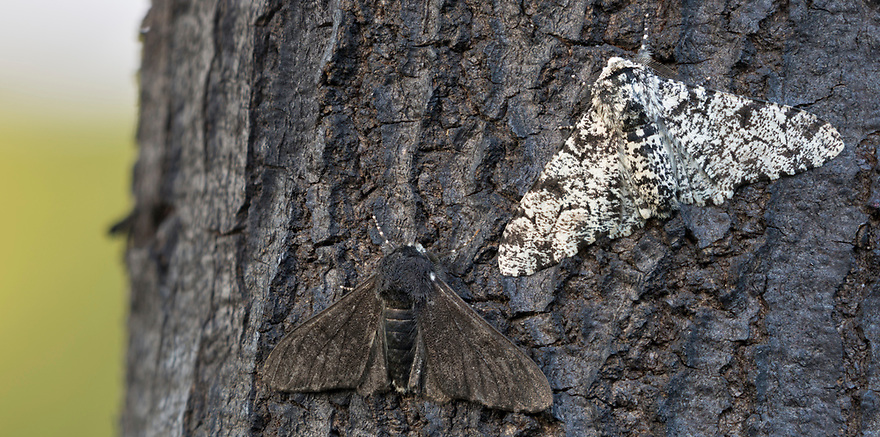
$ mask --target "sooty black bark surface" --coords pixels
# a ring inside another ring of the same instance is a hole
[[[541,2],[421,1],[290,1],[155,0],[144,23],[141,79],[140,157],[134,171],[135,209],[127,258],[131,279],[127,389],[121,423],[125,436],[306,435],[877,435],[880,424],[880,227],[880,111],[880,7],[873,1]],[[670,67],[680,80],[796,106],[831,122],[842,133],[847,149],[824,167],[778,181],[744,186],[721,207],[692,207],[619,240],[598,242],[555,267],[525,278],[500,277],[495,256],[500,235],[516,204],[569,132],[563,129],[586,111],[588,84],[610,56],[629,56],[639,46],[645,13],[655,58]],[[465,402],[438,404],[413,396],[377,395],[364,398],[350,392],[285,395],[267,389],[260,366],[283,334],[333,302],[372,271],[381,256],[372,214],[397,243],[419,242],[443,256],[450,284],[471,306],[539,363],[555,393],[553,407],[541,414],[504,413]]]

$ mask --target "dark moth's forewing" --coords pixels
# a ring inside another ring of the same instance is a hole
[[[440,402],[456,399],[472,401],[501,410],[532,412],[544,410],[552,404],[552,394],[546,378],[538,367],[519,349],[478,315],[434,273],[432,265],[421,251],[415,252],[412,247],[403,247],[383,259],[384,272],[373,276],[338,302],[309,320],[284,337],[270,354],[264,368],[264,379],[272,389],[290,392],[312,392],[336,389],[354,389],[364,395],[389,390],[391,383],[388,372],[401,374],[400,369],[388,369],[395,362],[406,362],[386,347],[384,310],[388,304],[381,296],[399,293],[400,278],[414,278],[404,284],[419,284],[411,292],[417,330],[408,382],[396,388],[400,391],[424,395]],[[398,284],[384,290],[382,284]]]
[[[538,412],[547,409],[552,403],[552,392],[545,376],[535,363],[508,339],[490,325],[463,301],[446,283],[438,279],[433,282],[435,286],[433,298],[428,301],[419,321],[425,352],[425,390],[428,397],[439,398],[465,399],[483,404],[493,408],[511,411]]]
[[[367,367],[384,367],[383,355],[373,350],[379,347],[376,336],[382,304],[375,291],[376,277],[372,276],[333,305],[307,321],[285,336],[270,354],[264,366],[264,380],[273,389],[289,392],[314,392],[335,389],[356,389],[368,378]]]

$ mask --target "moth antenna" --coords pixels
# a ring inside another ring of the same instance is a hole
[[[643,33],[641,45],[635,57],[636,62],[652,69],[662,77],[670,79],[676,78],[677,76],[674,72],[664,65],[654,59],[652,50],[649,44],[649,23],[652,16],[651,11],[644,14],[643,29]]]
[[[374,213],[372,216],[372,218],[377,231],[382,239],[381,247],[383,252],[389,250],[391,246],[378,221]]]
[[[650,12],[645,13],[643,23],[643,32],[642,41],[639,49],[636,56],[636,61],[642,64],[646,65],[651,62],[652,56],[651,50],[648,44],[649,34],[648,27],[648,23],[650,16]]]
[[[479,232],[478,228],[471,237],[463,244],[457,247],[450,252],[453,257],[454,257],[461,248],[466,247],[472,242]]]

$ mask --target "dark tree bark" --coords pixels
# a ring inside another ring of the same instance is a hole
[[[876,0],[640,3],[618,2],[355,1],[283,1],[156,0],[144,23],[139,159],[133,176],[136,202],[127,257],[131,278],[130,338],[122,429],[125,436],[226,435],[880,435],[880,237],[878,144],[880,140],[880,7]],[[588,84],[610,55],[629,55],[639,46],[645,12],[655,56],[688,82],[802,107],[833,123],[843,135],[847,149],[827,165],[797,176],[743,187],[722,207],[688,208],[667,221],[653,221],[630,237],[596,243],[560,265],[523,279],[501,277],[495,256],[500,235],[518,201],[569,132],[556,128],[576,121],[587,108]],[[381,254],[373,213],[395,243],[418,241],[444,257],[453,287],[483,316],[527,351],[545,372],[554,391],[553,409],[539,415],[508,414],[465,402],[438,405],[417,397],[392,394],[363,398],[350,392],[285,395],[268,390],[261,380],[261,364],[283,334],[337,299],[371,272]]]

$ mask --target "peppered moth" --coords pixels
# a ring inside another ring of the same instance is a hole
[[[831,125],[806,112],[783,105],[751,99],[659,77],[646,66],[616,57],[611,58],[592,88],[592,107],[580,120],[573,134],[545,167],[534,186],[526,193],[503,234],[498,256],[501,273],[510,276],[529,275],[575,254],[601,236],[613,238],[629,235],[651,217],[665,218],[682,203],[702,205],[709,203],[717,205],[731,197],[736,186],[762,179],[773,179],[819,166],[837,155],[845,147],[839,134]]]
[[[432,262],[421,247],[403,246],[382,258],[377,272],[336,303],[287,334],[269,355],[264,368],[264,379],[272,389],[290,392],[315,392],[336,389],[355,389],[363,396],[392,389],[402,393],[417,393],[440,402],[456,399],[472,401],[492,408],[511,411],[534,412],[545,410],[552,404],[552,393],[546,378],[534,362],[470,308],[436,273]]]

